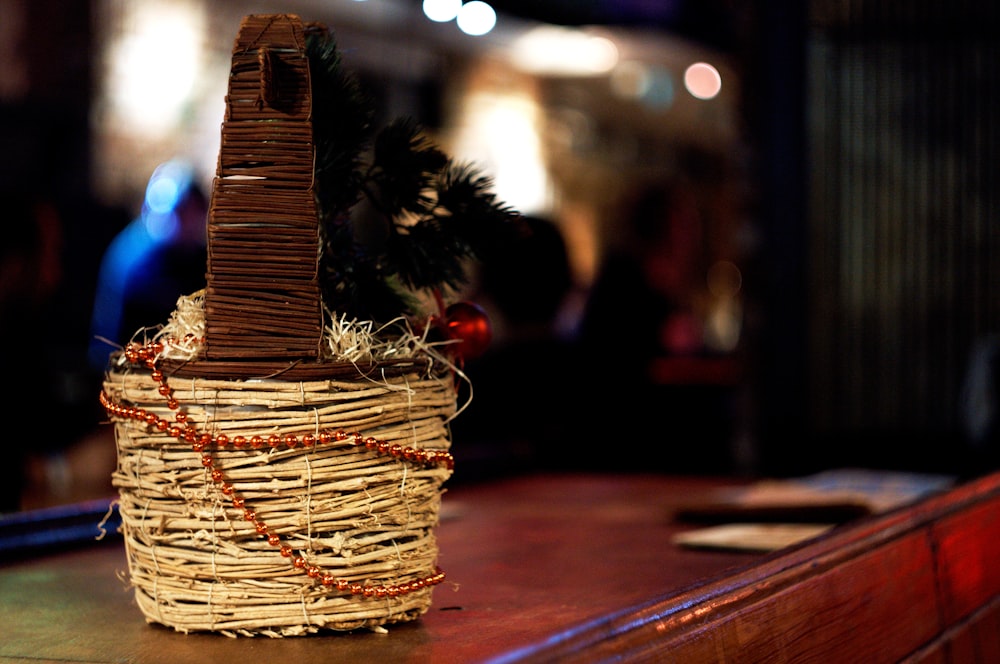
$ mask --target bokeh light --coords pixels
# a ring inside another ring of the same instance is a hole
[[[618,64],[619,55],[617,47],[612,41],[604,37],[587,34],[579,30],[550,26],[545,26],[532,29],[520,37],[512,47],[512,58],[516,66],[524,71],[539,74],[574,75],[597,75],[609,72]]]
[[[684,72],[684,84],[689,93],[696,98],[706,100],[716,97],[721,90],[722,84],[721,76],[715,67],[705,62],[698,62],[689,66]]]
[[[457,16],[457,23],[462,32],[471,36],[479,36],[487,34],[495,27],[497,18],[495,10],[488,3],[476,0],[462,4]]]
[[[423,11],[426,17],[432,21],[437,22],[448,22],[456,19],[462,7],[462,0],[423,0]]]

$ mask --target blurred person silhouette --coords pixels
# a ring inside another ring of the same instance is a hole
[[[556,223],[540,216],[523,216],[525,233],[505,254],[483,262],[478,273],[478,290],[471,296],[489,312],[494,331],[494,341],[482,356],[466,360],[465,371],[472,383],[473,400],[452,424],[453,435],[472,478],[515,473],[559,463],[559,453],[565,449],[568,432],[567,396],[576,388],[575,340],[563,330],[562,314],[575,284],[564,235]]]
[[[664,385],[652,373],[654,360],[667,357],[694,358],[706,353],[703,325],[698,312],[699,291],[703,288],[707,266],[705,229],[694,195],[681,180],[654,183],[637,189],[632,200],[625,202],[626,215],[606,251],[590,289],[579,328],[580,347],[595,378],[595,390],[587,392],[581,411],[586,413],[585,434],[593,439],[634,441],[622,454],[606,455],[596,463],[608,470],[683,470],[685,456],[704,453],[695,450],[703,441],[698,438],[715,426],[705,414],[707,404],[694,385]]]
[[[30,428],[42,426],[49,416],[55,385],[53,367],[49,366],[45,343],[49,335],[45,329],[52,317],[49,310],[57,290],[63,279],[61,256],[63,237],[62,221],[55,206],[43,197],[21,194],[6,194],[4,198],[7,220],[4,240],[0,245],[0,372],[5,382],[3,392],[7,405],[16,408],[18,418]],[[29,447],[24,440],[7,437],[11,443],[4,448],[3,472],[0,476],[0,512],[19,510],[25,483],[25,464]],[[37,444],[48,445],[49,441],[42,439]]]
[[[164,325],[175,308],[178,297],[205,288],[207,263],[206,221],[208,209],[207,197],[194,178],[194,172],[188,164],[176,160],[166,162],[155,169],[147,185],[141,211],[109,244],[101,261],[91,320],[91,337],[87,360],[94,371],[104,373],[110,352],[128,342],[138,330]]]
[[[701,218],[689,193],[679,183],[647,186],[639,191],[616,241],[605,254],[589,293],[581,325],[581,343],[596,354],[608,355],[617,343],[626,354],[627,360],[622,368],[641,379],[651,359],[659,356],[697,354],[703,350],[701,325],[691,303],[705,272],[703,268],[705,246]]]

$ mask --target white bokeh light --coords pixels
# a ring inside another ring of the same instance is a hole
[[[553,26],[544,26],[531,29],[519,38],[512,49],[512,58],[515,65],[524,71],[541,74],[574,75],[597,75],[611,72],[618,62],[619,56],[617,46],[607,38],[588,34],[580,30]]]
[[[425,16],[432,21],[437,22],[447,22],[456,19],[462,7],[462,0],[424,0],[422,5]]]
[[[109,94],[114,112],[130,127],[153,136],[161,135],[177,123],[193,92],[202,58],[200,38],[202,30],[202,15],[189,5],[181,3],[151,2],[134,7],[131,24],[132,29],[111,46]]]
[[[468,96],[463,104],[461,125],[455,136],[454,149],[456,158],[475,164],[491,175],[497,197],[524,213],[542,213],[551,203],[551,180],[546,170],[539,130],[542,121],[541,112],[536,102],[521,93],[476,93]]]
[[[473,0],[462,5],[457,17],[457,23],[462,32],[471,36],[479,36],[487,34],[495,27],[497,18],[495,10],[487,3],[480,0]]]

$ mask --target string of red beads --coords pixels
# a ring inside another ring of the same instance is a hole
[[[290,433],[282,435],[272,434],[266,437],[259,435],[247,437],[240,435],[231,437],[226,434],[213,434],[202,432],[187,422],[187,414],[181,410],[176,413],[176,424],[140,407],[128,406],[115,401],[102,391],[100,398],[101,404],[110,415],[143,422],[172,437],[191,443],[196,451],[200,452],[212,446],[223,449],[230,446],[235,450],[246,449],[311,447],[337,442],[351,441],[354,445],[379,454],[429,466],[440,465],[450,469],[454,468],[454,458],[448,451],[420,449],[389,442],[355,432],[324,429],[315,434],[307,433],[300,437]]]
[[[206,449],[212,446],[224,448],[230,445],[235,449],[312,447],[318,444],[351,441],[355,445],[379,454],[426,465],[442,465],[451,470],[454,466],[453,456],[446,451],[418,449],[364,436],[359,432],[348,433],[342,430],[324,430],[299,437],[293,434],[245,437],[240,435],[230,438],[225,434],[213,434],[201,431],[189,422],[158,364],[157,359],[164,349],[163,342],[152,342],[145,345],[130,343],[123,353],[130,363],[143,365],[149,369],[151,377],[158,385],[158,393],[166,399],[168,408],[175,411],[176,424],[142,408],[130,406],[114,401],[102,390],[99,401],[110,416],[140,421],[170,436],[191,444],[193,450],[201,455],[201,463],[221,492],[267,542],[278,549],[281,556],[288,559],[294,567],[329,588],[367,598],[397,597],[439,584],[446,578],[441,568],[435,568],[434,574],[402,584],[371,584],[354,582],[336,577],[299,555],[276,534],[246,504],[244,499],[216,465],[214,457]]]

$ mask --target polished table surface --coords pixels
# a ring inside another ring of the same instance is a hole
[[[731,480],[687,477],[566,475],[522,477],[451,488],[444,496],[439,532],[440,564],[447,574],[446,582],[435,589],[433,607],[418,621],[388,627],[388,633],[336,633],[279,639],[231,638],[215,634],[183,634],[144,622],[127,585],[124,550],[120,538],[46,555],[36,554],[0,566],[0,659],[102,662],[228,662],[247,661],[317,662],[364,661],[393,662],[465,662],[510,661],[593,620],[617,613],[757,559],[757,554],[682,549],[672,543],[672,535],[694,526],[673,519],[678,507]]]
[[[705,662],[905,662],[909,664],[994,664],[1000,661],[1000,473],[993,473],[890,511],[853,519],[811,540],[763,555],[677,548],[673,536],[696,526],[678,521],[678,511],[733,480],[644,476],[534,476],[455,488],[446,494],[439,533],[440,561],[449,579],[435,590],[433,606],[421,619],[380,632],[330,634],[276,639],[181,633],[144,623],[124,579],[125,557],[120,539],[58,552],[44,550],[0,566],[0,661],[113,662],[461,662],[677,662],[685,664]]]

